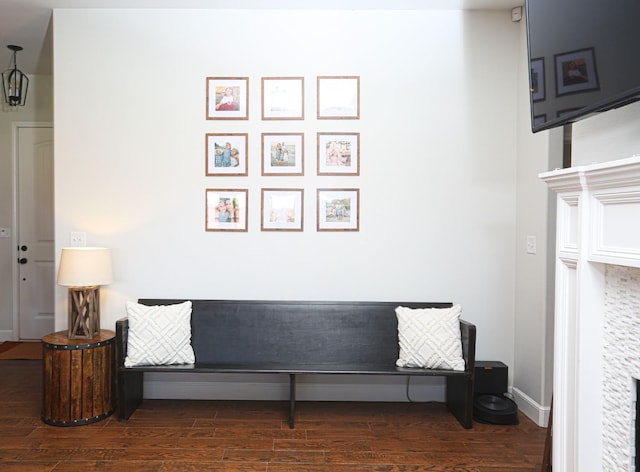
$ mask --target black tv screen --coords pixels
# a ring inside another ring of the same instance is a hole
[[[526,18],[532,130],[535,132],[564,125],[606,110],[619,107],[640,99],[640,0],[526,0]]]

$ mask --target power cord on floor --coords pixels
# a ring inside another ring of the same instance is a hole
[[[443,402],[431,401],[433,400],[423,401],[417,401],[412,399],[410,393],[410,381],[412,377],[412,376],[408,375],[407,377],[406,375],[406,397],[408,402],[413,403],[441,403]]]

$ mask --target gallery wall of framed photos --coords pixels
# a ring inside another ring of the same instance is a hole
[[[304,192],[310,186],[305,177],[305,164],[315,170],[315,177],[359,177],[361,161],[360,148],[360,133],[356,125],[347,132],[340,129],[331,130],[333,120],[360,120],[360,76],[316,76],[312,82],[315,89],[315,124],[313,132],[296,130],[296,124],[305,121],[310,105],[305,103],[305,77],[298,76],[260,77],[260,115],[254,119],[250,114],[250,77],[206,77],[206,120],[212,124],[210,132],[206,132],[204,150],[205,176],[213,179],[205,190],[205,231],[249,232],[249,220],[260,221],[260,231],[288,231],[301,232],[305,230],[305,197],[315,199],[315,231],[347,232],[360,230],[360,189],[351,185],[331,185],[335,180],[328,181],[328,185]],[[247,185],[230,188],[223,180],[229,177],[248,177],[250,172],[249,159],[260,159],[260,187]],[[247,122],[247,130],[260,129],[259,146],[250,146],[249,132],[237,132],[237,121]],[[291,178],[291,185],[275,188],[268,179],[274,176]],[[256,191],[260,196],[260,208],[251,208],[248,197]],[[315,145],[310,147],[309,140],[313,140]]]

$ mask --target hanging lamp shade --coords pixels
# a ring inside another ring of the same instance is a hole
[[[13,51],[12,62],[12,66],[2,73],[2,83],[4,102],[10,106],[24,106],[26,102],[29,80],[29,78],[21,71],[17,67],[17,52],[22,50],[22,47],[14,45],[8,45],[7,48]]]

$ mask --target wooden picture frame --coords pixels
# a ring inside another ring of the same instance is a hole
[[[360,76],[317,76],[317,119],[360,119]]]
[[[247,232],[248,228],[248,189],[221,189],[207,188],[205,192],[205,231],[224,231]]]
[[[248,176],[248,134],[244,133],[207,133],[205,136],[206,176]]]
[[[263,77],[261,86],[262,92],[262,120],[304,120],[304,77]]]
[[[317,189],[317,231],[359,231],[359,201],[360,203],[359,189]]]
[[[304,133],[262,133],[261,144],[262,142],[262,175],[266,176],[270,175],[275,176],[300,176],[304,175]]]
[[[248,120],[249,116],[249,77],[206,77],[206,120]]]
[[[599,86],[594,47],[572,51],[554,55],[556,83],[556,96],[560,96],[585,92],[599,90]]]
[[[261,231],[303,231],[304,221],[304,209],[303,205],[304,189],[299,188],[295,189],[262,188],[261,211]]]
[[[360,133],[347,133],[317,132],[317,175],[349,175],[358,176],[360,173]]]

